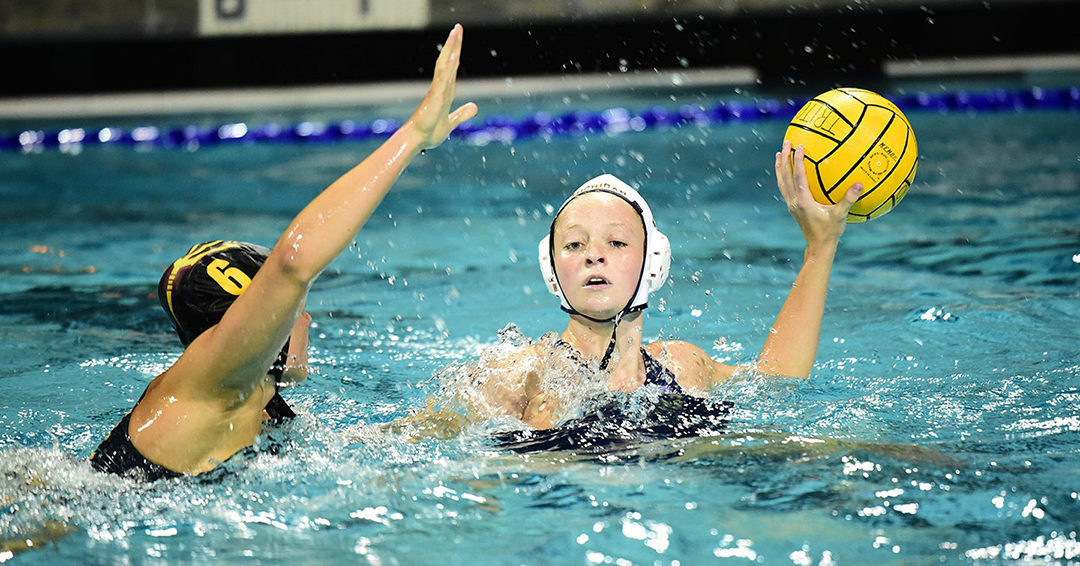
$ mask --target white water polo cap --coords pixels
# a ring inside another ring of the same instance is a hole
[[[607,322],[625,314],[645,309],[648,305],[648,297],[649,293],[660,289],[666,281],[669,271],[671,259],[671,250],[668,238],[658,230],[649,206],[640,194],[625,182],[610,174],[603,174],[588,181],[575,190],[554,215],[548,235],[539,242],[538,251],[540,268],[547,288],[553,294],[560,298],[562,309],[571,314],[577,314],[598,322]],[[604,320],[593,319],[577,311],[570,304],[559,283],[555,270],[553,258],[553,235],[556,221],[567,205],[576,198],[591,192],[606,192],[622,198],[640,215],[645,232],[645,257],[635,293],[619,314]]]

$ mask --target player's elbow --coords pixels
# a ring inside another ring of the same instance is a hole
[[[312,261],[309,255],[305,253],[303,246],[284,244],[282,242],[277,246],[266,262],[270,265],[263,266],[273,269],[283,275],[286,279],[306,288],[312,284],[322,270],[323,266]]]

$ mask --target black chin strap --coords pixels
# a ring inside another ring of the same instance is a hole
[[[610,362],[613,356],[616,345],[618,324],[619,324],[623,316],[628,311],[622,311],[613,318],[614,322],[612,335],[605,353],[600,363],[599,369],[602,371],[606,369]]]

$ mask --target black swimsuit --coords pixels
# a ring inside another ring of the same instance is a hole
[[[652,357],[643,349],[641,349],[646,371],[644,385],[655,385],[660,388],[661,393],[686,394],[682,387],[677,382],[674,374],[660,363],[659,361]]]
[[[106,438],[92,454],[89,460],[92,467],[98,471],[115,474],[147,482],[151,482],[161,479],[177,478],[183,475],[146,459],[132,443],[129,433],[131,411],[129,411],[114,428]],[[285,400],[281,397],[279,391],[275,393],[264,409],[273,424],[279,424],[296,416]],[[280,353],[278,359],[268,372],[278,382],[285,368],[284,364],[288,343]]]
[[[90,457],[90,463],[93,468],[101,472],[112,473],[146,482],[179,477],[184,475],[147,460],[133,445],[128,430],[131,417],[130,410],[116,426]]]
[[[132,413],[129,411],[93,453],[90,458],[90,465],[98,471],[115,474],[146,482],[180,477],[184,474],[170,470],[145,458],[132,443],[128,430]],[[296,415],[280,395],[276,393],[265,409],[272,423],[279,424]]]
[[[674,374],[642,349],[646,372],[644,384],[658,387],[660,393],[656,401],[636,411],[628,407],[625,399],[613,399],[609,402],[600,404],[580,417],[547,430],[518,430],[495,434],[496,447],[520,453],[557,450],[566,450],[588,454],[602,454],[616,452],[648,441],[694,437],[713,434],[725,428],[733,405],[730,401],[720,401],[689,395],[677,382]]]

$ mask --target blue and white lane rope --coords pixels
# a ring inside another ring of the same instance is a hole
[[[386,138],[400,126],[399,121],[380,119],[366,124],[349,120],[327,123],[305,121],[293,124],[268,123],[250,126],[244,123],[229,123],[211,127],[191,125],[166,128],[147,126],[128,128],[105,127],[98,129],[68,128],[52,131],[32,129],[13,134],[0,134],[0,151],[33,152],[49,148],[72,149],[90,145],[118,145],[191,149],[225,143],[312,143]],[[539,112],[519,118],[496,116],[462,125],[453,135],[475,145],[497,142],[508,143],[521,138],[570,136],[596,132],[611,134],[692,124],[702,125],[733,123],[772,119],[790,119],[807,99],[759,99],[755,101],[721,101],[711,105],[684,105],[674,108],[656,106],[637,112],[622,108],[611,108],[601,111],[577,111],[556,115]],[[1022,111],[1029,110],[1080,111],[1080,87],[1048,88],[1034,87],[1022,90],[959,91],[942,93],[919,93],[888,97],[904,112],[927,111],[940,113]]]

